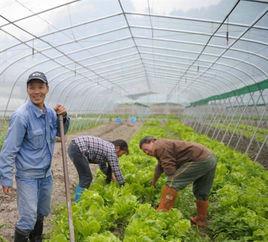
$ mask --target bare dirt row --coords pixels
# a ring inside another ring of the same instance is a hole
[[[15,186],[10,195],[4,195],[2,191],[0,191],[0,235],[8,241],[13,241],[14,226],[16,222],[17,218],[16,197],[16,188]],[[139,129],[140,125],[130,126],[127,124],[118,125],[111,123],[110,124],[102,125],[84,132],[78,134],[66,136],[66,144],[68,145],[72,138],[81,135],[91,135],[100,137],[107,140],[123,139],[129,141],[133,134]],[[64,178],[62,161],[61,148],[61,143],[56,143],[55,149],[53,157],[53,173],[54,185],[52,197],[52,214],[56,207],[61,204],[65,202],[65,197]],[[68,158],[68,166],[70,185],[72,192],[78,181],[77,173],[71,161]],[[50,230],[51,224],[51,214],[45,221],[45,233]],[[96,167],[92,167],[93,169]]]

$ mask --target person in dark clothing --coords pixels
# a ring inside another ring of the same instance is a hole
[[[124,185],[125,181],[120,169],[118,162],[118,158],[124,154],[128,154],[128,147],[127,143],[123,140],[119,139],[114,141],[109,142],[97,137],[91,136],[80,136],[73,139],[70,144],[68,148],[68,154],[70,158],[73,162],[77,170],[79,177],[79,183],[76,187],[75,192],[75,201],[78,202],[85,188],[89,187],[92,181],[92,174],[90,168],[89,163],[98,164],[101,170],[106,176],[106,181],[107,183],[111,182],[113,174],[119,185]]]
[[[177,194],[177,192],[185,188],[188,184],[193,183],[193,193],[196,199],[197,215],[191,218],[191,223],[201,227],[207,227],[208,198],[215,174],[216,166],[216,159],[212,152],[204,146],[200,144],[178,140],[161,139],[157,139],[151,136],[147,136],[140,140],[139,146],[146,154],[155,157],[158,161],[158,162],[155,168],[155,173],[151,183],[154,187],[158,179],[163,172],[168,177],[166,185],[163,187],[160,202],[157,211],[167,211],[173,208]]]

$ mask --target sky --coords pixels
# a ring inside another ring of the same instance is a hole
[[[135,12],[147,12],[149,3],[151,12],[157,14],[170,14],[175,11],[180,11],[184,12],[196,9],[203,9],[217,4],[222,0],[121,0],[124,7],[131,6]],[[64,3],[73,2],[70,0],[45,0],[47,1],[39,0],[0,0],[0,11],[1,15],[5,16],[12,20],[18,19],[34,12],[47,9]],[[79,3],[82,3],[88,7],[90,6],[91,10],[94,10],[94,0],[83,0]],[[98,0],[98,5],[100,1],[104,2],[103,3],[103,8],[108,5],[118,5],[117,1],[106,0]],[[58,8],[60,9],[53,11],[53,13],[64,13],[66,9],[62,8]]]
[[[54,31],[72,25],[78,24],[85,21],[91,20],[121,12],[119,5],[117,0],[82,0],[56,9],[35,17],[27,19],[18,23],[21,27],[27,30],[31,33],[38,36],[44,33]],[[135,12],[148,13],[148,3],[150,7],[150,13],[154,14],[173,15],[171,13],[184,15],[190,12],[204,12],[204,10],[219,4],[222,0],[121,0],[123,6],[125,11]],[[73,0],[4,0],[0,0],[0,15],[11,21],[13,21],[53,7],[67,3],[73,2]],[[6,31],[13,34],[20,39],[23,40],[31,39],[33,37],[11,25],[9,25],[2,28]],[[13,38],[0,32],[0,49],[3,44],[12,39]],[[0,26],[7,23],[4,19],[0,17]]]
[[[147,8],[148,10],[148,1],[149,1],[150,8],[151,10],[150,11],[156,14],[170,14],[175,11],[182,11],[184,12],[196,9],[203,9],[209,7],[213,5],[217,5],[221,0],[148,0],[133,0],[132,3],[135,9],[135,11],[140,12],[138,11],[144,12]]]

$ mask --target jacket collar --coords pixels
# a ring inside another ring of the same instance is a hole
[[[27,104],[36,116],[38,118],[39,118],[43,115],[46,114],[47,110],[46,106],[44,106],[44,110],[39,109],[38,107],[29,100]]]

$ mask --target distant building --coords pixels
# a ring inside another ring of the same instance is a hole
[[[182,114],[184,108],[180,104],[174,103],[155,103],[157,104],[152,104],[150,107],[150,113],[153,114],[169,114],[178,115]]]
[[[119,115],[126,114],[135,115],[162,114],[169,114],[178,115],[182,114],[183,110],[184,109],[182,105],[175,103],[162,103],[150,104],[130,103],[122,103],[124,104],[120,104],[114,109],[114,113]]]

